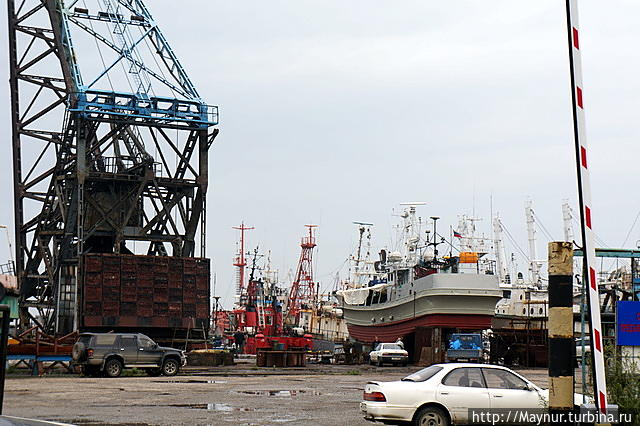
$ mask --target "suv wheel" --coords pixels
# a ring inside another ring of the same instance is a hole
[[[105,376],[113,378],[118,377],[122,374],[123,365],[121,361],[115,358],[111,358],[106,363],[104,368]]]
[[[175,376],[178,372],[179,368],[179,364],[175,359],[171,358],[167,359],[165,359],[162,366],[162,373],[166,376]]]

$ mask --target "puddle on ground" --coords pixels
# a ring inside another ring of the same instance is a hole
[[[296,417],[292,416],[288,416],[284,417],[270,418],[269,421],[273,423],[286,423],[298,420]]]
[[[134,404],[130,406],[137,407],[173,407],[195,409],[214,411],[227,412],[239,411],[244,412],[252,411],[256,410],[252,408],[240,407],[234,407],[226,404],[220,403],[177,403],[173,404]]]
[[[316,395],[322,395],[321,392],[314,390],[246,390],[242,391],[236,391],[239,393],[244,394],[266,396],[289,397],[296,396],[300,394]]]
[[[200,404],[169,404],[166,406],[188,408],[195,409],[199,409],[211,411],[229,412],[236,411],[240,411],[244,412],[253,411],[255,410],[251,408],[241,407],[234,407],[226,404],[220,403],[204,403]]]
[[[343,386],[339,388],[341,389],[348,390],[364,391],[364,387],[355,387]]]
[[[190,379],[188,380],[155,380],[151,382],[156,383],[180,383],[182,384],[187,383],[208,384],[224,384],[228,383],[227,381],[217,380],[204,380]]]

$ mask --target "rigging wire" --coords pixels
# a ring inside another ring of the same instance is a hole
[[[104,69],[108,68],[107,67],[103,54],[101,50],[99,42],[97,37],[92,37],[94,40]],[[109,74],[107,71],[106,75],[109,85],[112,91],[115,91]],[[89,26],[93,32],[96,32],[94,28],[93,29],[92,19],[89,19]],[[86,10],[88,7],[86,3],[86,0],[83,0],[83,4]]]
[[[551,234],[543,224],[539,217],[532,208],[533,217],[534,216],[539,227],[545,235],[551,241],[555,240]]]
[[[634,220],[632,225],[627,234],[621,246],[622,247],[624,247],[628,240],[637,222],[640,217],[640,211],[639,211]]]
[[[594,239],[601,247],[607,247],[609,246],[603,239],[599,237],[600,236],[593,231]],[[581,223],[574,217],[571,219],[573,220],[575,224],[577,224],[579,230],[581,227]]]
[[[144,40],[145,45],[151,54],[150,55],[153,60],[163,79],[164,79],[168,81],[170,80],[165,76],[163,69],[164,67],[159,64],[154,53],[153,54],[154,50],[149,46],[148,37],[145,37]],[[169,89],[174,98],[177,98],[176,93],[171,86],[169,86],[165,84]],[[142,35],[143,32],[141,26],[139,29]],[[154,90],[153,94],[157,96]]]
[[[340,273],[346,264],[349,260],[347,257],[337,268],[335,268],[330,272],[325,274],[319,275],[318,274],[318,278],[327,277],[331,276],[335,278],[336,274]],[[326,291],[330,291],[334,286],[335,288],[335,283],[333,282],[330,284],[323,284],[320,288],[320,293],[322,294],[326,292]]]
[[[145,64],[141,53],[138,47],[139,43],[136,44],[135,39],[132,34],[129,25],[124,24],[123,39],[125,36],[129,39],[127,44],[133,46],[129,53],[132,57],[131,64],[131,69],[135,68],[136,72],[140,77],[142,89],[144,90],[144,94],[147,94],[148,91],[152,91],[151,81],[148,74],[145,69],[141,66],[135,64],[134,59],[138,61],[141,64]],[[139,38],[143,41],[146,41],[146,37],[142,31],[141,27],[138,27],[141,33],[141,37]],[[142,79],[146,80],[143,84]],[[142,85],[146,82],[146,86]]]
[[[127,71],[123,61],[119,58],[118,61],[123,71],[125,79],[132,93],[136,93],[132,85],[130,80],[128,71]],[[118,43],[114,40],[113,33],[109,24],[114,22],[110,21],[105,21],[105,25],[111,41],[114,46],[118,47]],[[98,0],[98,5],[103,4],[103,7],[108,11],[112,10],[110,0]],[[119,46],[122,51],[126,50],[126,46]],[[119,55],[126,59],[123,53]]]
[[[522,249],[518,244],[515,239],[511,234],[504,224],[504,223],[501,222],[502,226],[502,228],[505,232],[511,242],[525,259],[529,262],[531,262],[530,258],[528,256]]]

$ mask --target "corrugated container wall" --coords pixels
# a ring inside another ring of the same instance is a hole
[[[118,328],[142,327],[147,328],[209,328],[210,320],[210,259],[153,256],[104,254],[87,254],[84,258],[84,285],[81,291],[81,328],[85,329],[105,327]]]

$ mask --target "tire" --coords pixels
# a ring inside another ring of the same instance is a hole
[[[83,361],[85,357],[86,353],[85,350],[85,346],[83,342],[77,342],[73,345],[72,352],[72,359],[77,362]]]
[[[443,412],[440,408],[434,407],[425,407],[417,412],[414,418],[413,425],[416,426],[449,426],[450,424],[447,414]]]
[[[115,358],[110,358],[106,363],[104,369],[105,376],[108,377],[115,378],[120,376],[122,372],[123,368],[123,364],[120,360]]]
[[[382,367],[383,366],[383,362],[382,359],[378,359],[377,365],[378,367]]]
[[[152,377],[157,377],[161,375],[162,374],[162,370],[159,368],[148,368],[146,369],[145,370],[146,374]]]
[[[161,370],[163,375],[168,376],[174,376],[178,373],[180,365],[179,364],[176,360],[172,358],[169,358],[164,360]]]
[[[405,367],[409,366],[408,365],[408,361],[404,361],[403,363],[402,361],[402,366]]]

